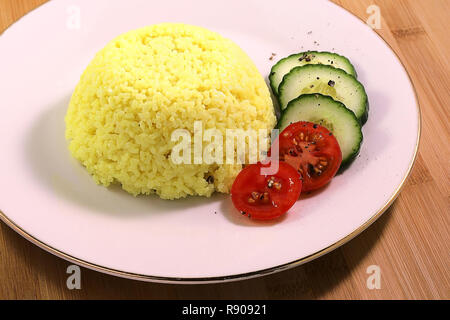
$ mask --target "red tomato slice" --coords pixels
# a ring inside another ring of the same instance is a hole
[[[322,187],[328,183],[336,174],[342,162],[342,154],[338,143],[336,139],[329,130],[322,126],[309,122],[300,121],[292,124],[285,128],[278,138],[280,151],[279,156],[280,160],[286,161],[298,171],[302,177],[303,182],[302,191],[311,191]]]
[[[282,215],[290,209],[299,197],[302,187],[302,182],[298,173],[293,167],[283,162],[278,162],[279,168],[276,174],[272,175],[261,175],[261,168],[270,166],[270,164],[263,164],[259,163],[246,166],[237,176],[231,188],[231,196],[233,204],[242,214],[247,215],[252,219],[263,220],[272,219]]]

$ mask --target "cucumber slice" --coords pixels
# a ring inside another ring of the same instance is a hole
[[[349,60],[345,57],[335,53],[311,51],[307,51],[291,55],[278,61],[272,68],[269,78],[272,89],[275,94],[278,94],[279,85],[282,81],[284,76],[288,73],[295,67],[310,64],[318,64],[329,65],[343,70],[356,78],[357,74],[354,67]]]
[[[278,125],[280,132],[292,123],[300,121],[306,121],[315,123],[324,126],[335,135],[341,149],[342,155],[342,161],[341,168],[345,168],[358,154],[363,138],[361,127],[354,113],[348,109],[340,102],[336,101],[330,97],[319,94],[304,94],[289,102],[287,107],[282,115]]]
[[[367,121],[368,111],[368,100],[367,95],[363,86],[358,80],[344,71],[330,66],[322,65],[304,65],[306,66],[296,67],[289,72],[283,79],[279,87],[279,98],[281,110],[284,110],[289,102],[302,94],[311,93],[318,93],[330,96],[334,99],[343,103],[349,109],[354,112],[362,125]]]

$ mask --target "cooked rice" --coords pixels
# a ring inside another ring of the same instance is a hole
[[[71,154],[82,163],[98,184],[108,186],[112,183],[120,183],[124,190],[134,195],[156,193],[163,199],[174,199],[192,195],[210,196],[214,191],[228,192],[235,177],[241,169],[241,165],[174,164],[169,157],[172,147],[178,142],[171,142],[171,134],[174,129],[185,128],[193,134],[194,120],[203,121],[203,129],[218,128],[225,138],[225,129],[241,128],[246,129],[272,129],[276,121],[269,92],[264,80],[251,60],[236,44],[218,34],[202,28],[183,24],[159,24],[128,32],[114,39],[98,52],[83,74],[72,96],[66,117],[66,138],[70,140],[69,147]]]

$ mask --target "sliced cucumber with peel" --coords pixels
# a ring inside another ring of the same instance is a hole
[[[270,84],[274,94],[278,94],[279,85],[282,81],[284,76],[290,72],[295,67],[310,64],[318,64],[329,65],[343,70],[356,78],[357,74],[354,67],[349,60],[345,57],[335,53],[327,52],[307,51],[291,55],[278,61],[272,68],[269,76]]]
[[[341,102],[337,101],[330,97],[320,94],[304,94],[289,102],[278,123],[278,127],[281,131],[291,124],[300,121],[306,121],[318,124],[327,128],[336,138],[339,144],[342,154],[342,161],[341,168],[345,168],[356,157],[359,152],[363,137],[360,124],[354,113],[348,109]]]
[[[368,100],[367,95],[363,86],[357,79],[344,71],[330,66],[315,64],[296,67],[286,74],[279,86],[278,94],[281,110],[285,109],[290,101],[303,94],[314,93],[318,93],[330,96],[335,100],[341,102],[349,109],[354,112],[360,123],[363,124],[367,121],[368,113]]]

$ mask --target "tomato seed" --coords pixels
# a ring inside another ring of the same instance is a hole
[[[259,193],[257,192],[253,192],[251,193],[251,197],[254,201],[255,200],[259,197]]]

